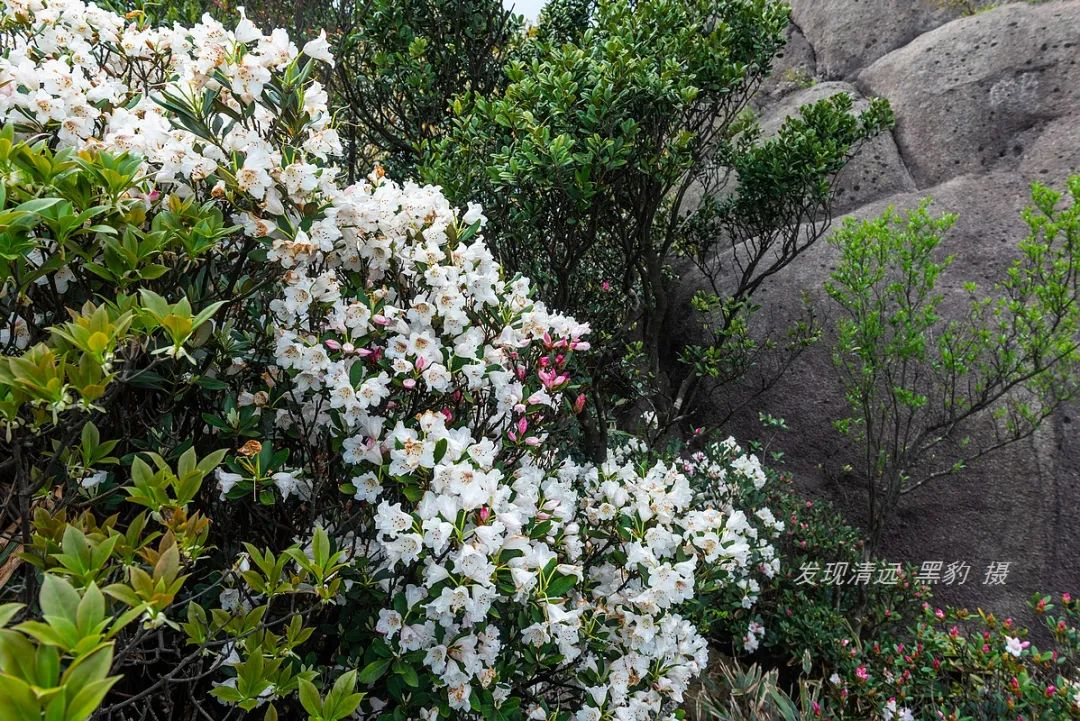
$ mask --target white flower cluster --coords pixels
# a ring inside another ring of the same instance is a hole
[[[759,488],[765,477],[755,458],[738,454],[728,463],[696,458],[679,464],[640,464],[621,450],[597,467],[560,459],[551,435],[573,407],[573,354],[587,350],[586,327],[531,300],[528,279],[507,279],[479,235],[485,219],[476,206],[459,215],[437,188],[393,183],[376,170],[366,181],[341,189],[327,160],[340,150],[323,89],[304,74],[314,61],[331,62],[323,36],[299,50],[280,29],[266,36],[244,17],[231,31],[208,17],[194,28],[148,28],[76,0],[5,0],[6,45],[0,64],[0,116],[27,132],[50,132],[63,147],[137,152],[160,194],[216,199],[243,229],[232,252],[258,245],[280,269],[281,282],[264,312],[274,342],[273,359],[237,356],[234,367],[259,366],[266,387],[243,389],[249,398],[274,408],[281,436],[338,453],[329,463],[346,471],[353,503],[369,512],[337,538],[377,580],[383,602],[371,613],[372,645],[420,674],[427,703],[404,710],[407,718],[435,719],[444,703],[460,718],[473,718],[477,694],[495,706],[523,703],[529,718],[546,719],[558,708],[581,721],[667,719],[707,657],[705,641],[679,611],[706,577],[740,585],[744,607],[754,603],[756,567],[775,573],[777,562],[759,525],[781,527],[766,511],[750,516],[734,502],[734,485],[719,505],[702,504],[687,474],[732,474]],[[280,470],[271,478],[283,499],[312,495],[307,469]],[[303,83],[297,107],[283,112],[267,89],[284,76]],[[364,700],[363,714],[400,702],[376,685]],[[242,476],[221,472],[222,497]]]

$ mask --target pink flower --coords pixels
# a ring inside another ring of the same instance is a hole
[[[856,678],[862,681],[869,681],[869,675],[868,671],[864,665],[861,665],[856,668],[855,673]]]
[[[553,370],[539,370],[538,375],[545,388],[550,390],[562,385],[569,380],[569,376],[565,374],[559,374]]]

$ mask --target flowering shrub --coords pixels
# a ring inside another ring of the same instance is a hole
[[[730,636],[739,652],[754,653],[765,636],[766,627],[754,613],[760,592],[774,581],[780,570],[780,559],[775,544],[786,524],[773,514],[769,501],[773,499],[767,486],[775,481],[761,464],[757,456],[746,452],[730,437],[679,460],[679,469],[688,476],[702,503],[728,512],[731,517],[726,533],[732,534],[731,540],[739,542],[738,534],[744,537],[743,546],[737,546],[739,563],[731,577],[715,578],[711,586],[701,589],[694,603],[694,617],[702,628],[715,639]]]
[[[829,697],[814,709],[817,717],[825,719],[884,719],[888,721],[991,719],[1080,719],[1080,629],[1076,628],[1080,605],[1066,593],[1058,609],[1049,597],[1036,597],[1030,604],[1034,613],[1044,619],[1053,647],[1042,651],[1026,640],[1027,631],[1010,618],[1001,619],[981,611],[975,614],[963,609],[941,610],[926,604],[923,618],[912,630],[913,636],[907,641],[888,644],[857,644],[849,638],[835,639],[847,660],[824,686]]]
[[[697,591],[735,583],[740,606],[753,604],[750,568],[762,562],[774,574],[775,560],[729,489],[721,507],[702,504],[686,473],[710,472],[704,462],[643,461],[617,450],[601,465],[577,464],[558,451],[561,428],[584,402],[574,367],[588,328],[533,301],[528,278],[506,277],[483,241],[484,216],[476,205],[459,214],[436,188],[387,180],[378,168],[360,184],[339,188],[332,160],[341,148],[313,68],[332,61],[323,35],[298,49],[281,30],[265,35],[244,17],[232,30],[207,17],[195,27],[149,27],[75,0],[4,0],[0,86],[5,202],[1,308],[6,321],[0,402],[24,566],[4,590],[38,606],[0,606],[0,716],[61,718],[123,717],[139,708],[151,714],[220,713],[203,707],[205,693],[242,710],[302,707],[309,718],[643,719],[668,717],[706,660],[705,641],[685,614]],[[730,467],[757,485],[765,479],[752,460],[728,447]]]
[[[778,663],[787,664],[809,655],[815,669],[829,673],[845,654],[834,642],[838,638],[856,636],[864,641],[891,639],[905,630],[905,626],[921,614],[921,606],[929,596],[929,588],[914,582],[914,569],[866,556],[861,532],[847,523],[828,503],[804,499],[793,487],[792,478],[784,476],[773,480],[766,486],[766,497],[763,501],[784,520],[785,530],[776,543],[782,571],[762,592],[757,611],[770,631],[765,643],[765,653]],[[844,582],[839,582],[832,576],[841,569]],[[858,583],[851,582],[851,577],[864,579]]]

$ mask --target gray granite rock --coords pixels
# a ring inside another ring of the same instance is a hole
[[[1080,541],[1080,437],[1073,430],[1080,403],[1058,411],[1035,438],[1015,445],[956,475],[905,497],[884,541],[883,553],[891,559],[914,563],[962,560],[973,565],[972,580],[964,586],[938,590],[940,600],[1016,613],[1032,593],[1075,590],[1080,574],[1080,558],[1073,551]],[[792,473],[807,496],[834,501],[855,524],[865,519],[865,490],[847,467],[857,465],[858,453],[829,423],[845,415],[846,407],[830,357],[831,337],[802,355],[780,383],[739,411],[725,425],[741,439],[761,436],[758,411],[785,418],[790,429],[773,440],[775,448],[785,451],[783,468]],[[1012,171],[961,176],[926,190],[894,194],[863,206],[846,217],[874,218],[890,206],[910,210],[925,196],[934,197],[933,211],[959,213],[958,222],[943,244],[943,252],[955,254],[956,261],[939,286],[955,302],[963,297],[962,283],[972,280],[987,288],[1010,263],[1027,229],[1019,215],[1029,199],[1027,181]],[[794,264],[769,280],[756,298],[763,306],[757,327],[781,330],[798,313],[806,296],[826,327],[835,317],[835,309],[821,287],[835,265],[835,250],[822,240]],[[701,420],[706,425],[727,416],[730,409],[754,392],[751,378],[744,387],[723,389]],[[981,585],[985,565],[997,560],[1014,563],[1005,588]],[[696,330],[689,323],[678,330],[689,341]],[[696,286],[690,273],[683,280],[688,294]]]
[[[771,75],[762,84],[754,98],[754,106],[759,108],[774,102],[792,92],[803,89],[816,82],[817,70],[814,50],[799,28],[792,24],[787,28],[787,43],[774,59],[771,69]]]
[[[991,286],[1015,256],[1017,243],[1028,231],[1019,214],[1028,203],[1030,183],[1036,180],[1061,189],[1069,176],[1080,172],[1080,0],[1010,3],[961,18],[918,0],[793,0],[793,21],[788,50],[777,66],[780,77],[765,84],[755,104],[767,135],[802,105],[842,91],[853,94],[861,107],[870,95],[890,100],[897,117],[896,129],[869,142],[837,179],[836,216],[875,217],[890,205],[906,211],[930,195],[935,212],[953,211],[960,217],[944,246],[957,260],[943,280],[947,314],[960,312],[965,280]],[[1033,592],[1077,592],[1080,579],[1080,463],[1080,402],[1056,412],[1035,437],[904,499],[884,542],[885,556],[906,562],[967,560],[974,567],[967,585],[937,590],[941,602],[974,605],[1015,614]],[[803,355],[777,385],[729,415],[756,392],[753,376],[741,387],[724,387],[711,399],[700,421],[707,426],[727,419],[724,429],[745,440],[760,436],[759,411],[786,418],[791,429],[773,442],[785,453],[785,467],[808,495],[835,501],[855,524],[864,519],[866,492],[847,467],[858,459],[855,451],[829,424],[846,413],[843,398],[830,358],[830,337]],[[759,332],[779,332],[801,313],[805,297],[827,327],[835,310],[821,287],[836,262],[833,249],[824,240],[766,283],[755,298],[763,306],[757,321]],[[672,324],[675,344],[694,341],[701,329],[681,305]],[[1014,563],[1005,588],[982,585],[986,565],[993,560]],[[690,268],[683,268],[680,289],[688,297],[701,284]],[[789,68],[815,69],[815,84]]]
[[[1045,125],[1080,113],[1080,0],[1058,0],[1039,4],[1015,3],[953,21],[915,39],[906,46],[883,57],[858,74],[857,85],[865,94],[887,97],[897,115],[896,137],[900,151],[918,187],[935,185],[962,174],[1019,166],[1028,145],[1036,141]]]
[[[941,8],[934,0],[791,0],[793,23],[797,25],[814,49],[818,74],[827,79],[847,78],[887,53],[906,44],[923,33],[949,20],[955,13]]]

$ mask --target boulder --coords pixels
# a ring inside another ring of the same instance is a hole
[[[1030,181],[1057,184],[1071,173],[1080,172],[1080,116],[1072,115],[1061,118],[1046,125],[1021,156],[1019,171],[1022,177]]]
[[[806,88],[816,82],[817,71],[814,50],[797,26],[790,24],[787,30],[787,40],[783,49],[777,54],[772,63],[770,76],[762,83],[753,99],[754,106],[759,108],[774,102],[794,91]]]
[[[814,49],[818,74],[827,79],[836,79],[849,77],[885,54],[910,42],[921,34],[949,20],[956,13],[945,9],[933,0],[790,0],[793,21]]]
[[[1078,115],[1080,108],[1080,0],[1058,0],[1039,4],[1015,3],[952,21],[877,60],[858,75],[857,85],[865,94],[887,97],[898,116],[895,134],[900,151],[918,187],[929,187],[963,174],[1018,166],[1028,145],[1036,141],[1043,129],[1058,119]]]

